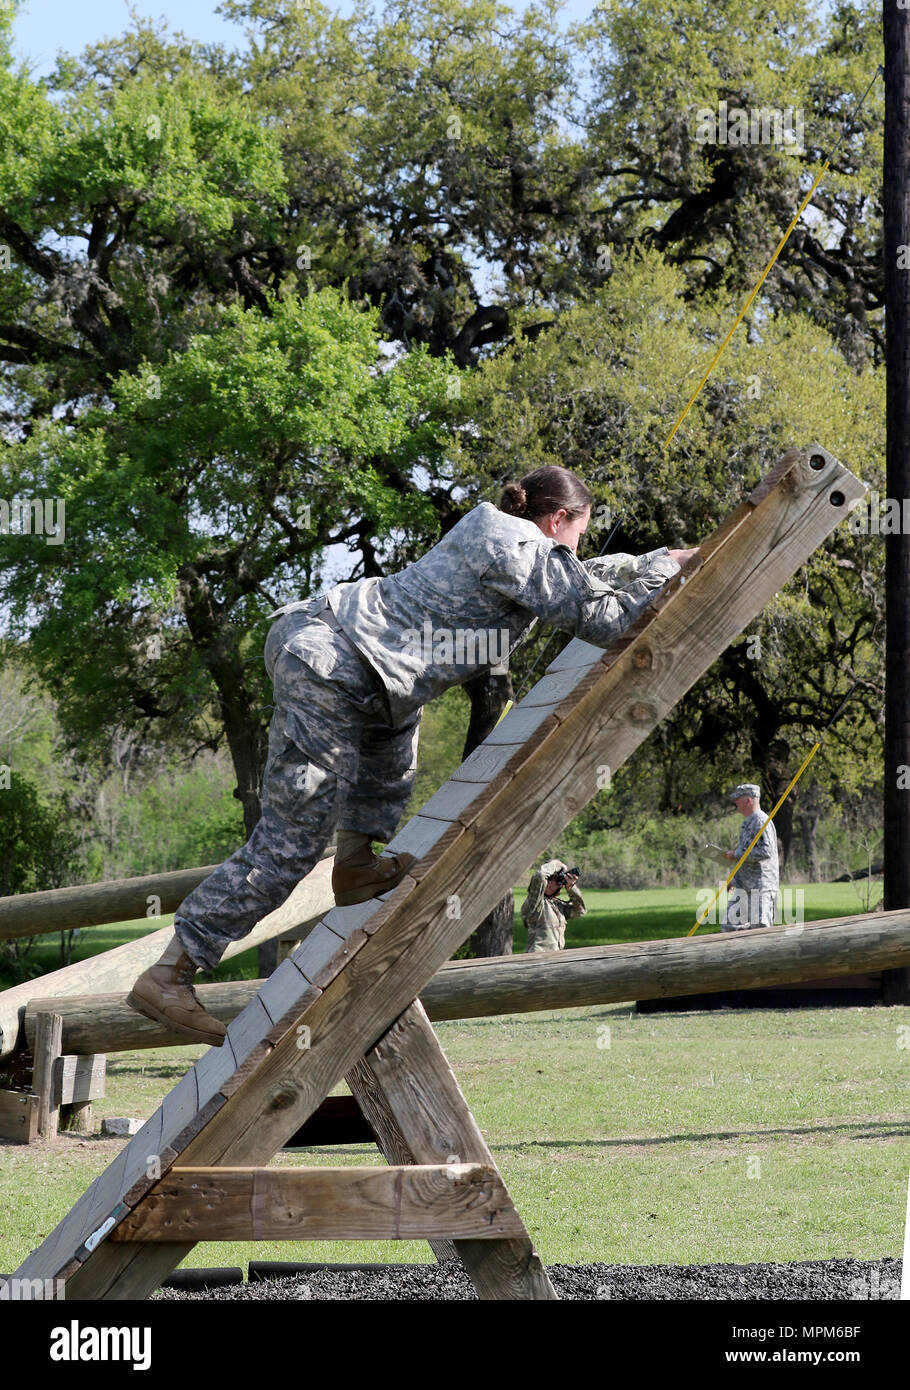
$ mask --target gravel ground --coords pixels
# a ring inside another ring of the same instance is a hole
[[[548,1272],[561,1300],[805,1300],[865,1300],[898,1299],[900,1290],[901,1260],[885,1258],[874,1261],[843,1259],[789,1263],[689,1266],[615,1266],[604,1264],[550,1267]],[[466,1274],[456,1265],[388,1266],[380,1270],[358,1271],[324,1269],[304,1274],[193,1292],[162,1288],[152,1297],[162,1300],[199,1299],[203,1300],[444,1301],[470,1300],[476,1296]]]

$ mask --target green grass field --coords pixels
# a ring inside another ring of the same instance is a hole
[[[609,1006],[437,1024],[438,1035],[545,1262],[692,1263],[901,1255],[910,1154],[908,1103],[910,1008],[858,1008],[636,1015],[629,1006]],[[119,1150],[123,1140],[61,1136],[55,1146],[3,1146],[0,1173],[0,1271],[13,1270]],[[588,917],[570,924],[570,945],[681,935],[692,923],[694,893],[686,889],[646,893],[590,893]],[[111,1056],[107,1096],[94,1105],[97,1125],[105,1115],[147,1116],[202,1049],[190,1047]],[[185,1264],[244,1264],[248,1259],[429,1261],[429,1247],[418,1243],[271,1244],[197,1246]],[[828,885],[806,891],[806,918],[843,915],[861,906],[851,885]],[[283,1155],[281,1163],[373,1163],[376,1150],[362,1146]],[[86,931],[80,944],[111,945],[136,930],[122,927]]]

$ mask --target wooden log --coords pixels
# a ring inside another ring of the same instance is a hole
[[[111,1241],[386,1239],[394,1240],[460,1235],[478,1240],[495,1240],[524,1230],[494,1166],[477,1163],[456,1163],[398,1167],[284,1168],[175,1167],[147,1194],[140,1205],[111,1233]]]
[[[747,500],[749,513],[702,562],[697,556],[652,601],[640,620],[597,661],[571,643],[558,669],[578,658],[579,683],[524,743],[479,747],[451,780],[476,782],[477,797],[456,824],[415,816],[391,842],[391,853],[419,844],[421,857],[399,886],[365,910],[334,910],[332,925],[350,923],[346,940],[334,951],[322,940],[323,964],[312,974],[297,970],[298,954],[282,964],[261,992],[276,982],[298,992],[300,1013],[241,1080],[221,1105],[197,1062],[157,1114],[163,1140],[184,1166],[266,1164],[341,1079],[390,1027],[532,861],[596,792],[605,766],[615,770],[785,583],[865,492],[865,486],[817,445],[789,452]],[[132,1299],[148,1296],[194,1243],[115,1243],[103,1238],[125,1215],[130,1180],[148,1140],[137,1136],[16,1273],[31,1278],[67,1270],[67,1298]],[[177,1135],[168,1108],[182,1095],[188,1111],[197,1090],[197,1109]],[[212,1050],[218,1066],[230,1064],[228,1045]],[[306,957],[315,933],[300,949]]]
[[[38,1136],[38,1121],[39,1099],[33,1092],[0,1090],[0,1139],[16,1143],[31,1144]]]
[[[128,992],[138,974],[156,961],[173,938],[173,927],[167,927],[136,940],[19,985],[0,993],[0,1057],[8,1056],[24,1043],[22,1024],[28,1001],[39,996],[56,998],[82,996],[88,993]],[[332,906],[331,876],[334,859],[333,851],[327,851],[325,856],[297,886],[284,904],[261,920],[246,937],[229,945],[221,959],[228,960],[270,939],[302,925],[319,921]]]
[[[447,962],[419,995],[431,1022],[763,986],[853,975],[858,970],[878,970],[910,961],[910,909],[807,923],[696,937]],[[36,1013],[53,1007],[64,1019],[63,1045],[66,1053],[93,1053],[103,1046],[110,1052],[178,1044],[178,1036],[134,1013],[121,994],[66,999],[35,999],[26,1007],[25,1036],[33,1041]],[[196,986],[201,1001],[214,1016],[228,1023],[244,1009],[262,986],[263,981],[239,981]]]
[[[216,864],[201,867],[85,885],[80,885],[0,898],[0,941],[78,928],[83,929],[114,922],[126,922],[169,914],[174,911],[188,894],[212,872]]]
[[[35,1057],[33,1088],[39,1099],[38,1133],[47,1140],[56,1139],[59,1123],[59,1103],[56,1095],[57,1065],[62,1053],[62,1039],[63,1019],[58,1013],[42,1012],[37,1016],[34,1052]]]
[[[474,1118],[422,1006],[417,1001],[402,1014],[364,1058],[348,1074],[347,1081],[383,1145],[406,1150],[412,1163],[478,1161],[498,1173],[493,1156]],[[557,1300],[557,1295],[520,1218],[519,1225],[508,1238],[490,1244],[473,1239],[466,1233],[453,1233],[454,1250],[471,1278],[480,1300]],[[446,1259],[450,1251],[433,1246],[438,1258]]]
[[[799,982],[804,980],[850,976],[858,969],[877,969],[910,961],[910,911],[904,910],[808,923],[605,947],[593,947],[476,961],[450,962],[423,990],[420,997],[433,1021],[648,999]]]

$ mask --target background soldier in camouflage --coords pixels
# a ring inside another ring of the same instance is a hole
[[[530,880],[527,896],[521,907],[521,915],[527,929],[526,953],[531,952],[565,949],[565,921],[583,916],[587,910],[581,892],[576,886],[577,875],[567,874],[566,885],[569,901],[565,902],[557,898],[562,885],[554,875],[568,868],[561,860],[555,859],[545,863],[535,871]]]
[[[776,830],[772,820],[768,822],[750,854],[733,878],[723,930],[728,931],[773,925],[779,881],[779,866]],[[760,788],[756,783],[738,785],[729,793],[744,819],[736,849],[726,851],[726,857],[733,862],[738,861],[767,818],[760,808]]]
[[[139,1011],[197,1041],[220,1042],[226,1030],[203,1010],[191,986],[196,967],[213,969],[228,942],[245,936],[259,919],[281,904],[316,862],[338,825],[333,891],[341,906],[364,901],[395,886],[413,862],[412,855],[375,856],[372,840],[390,840],[407,804],[415,772],[418,727],[424,702],[483,670],[489,650],[511,650],[538,618],[605,648],[633,622],[693,551],[658,549],[640,557],[618,556],[581,563],[574,552],[590,518],[591,491],[569,470],[546,467],[505,488],[499,508],[485,501],[468,513],[425,555],[396,575],[336,585],[322,596],[278,609],[264,649],[266,666],[274,682],[275,700],[262,793],[262,817],[246,844],[193,891],[175,912],[175,940],[160,961],[138,979],[127,999]],[[482,643],[453,640],[459,636],[488,638]],[[426,630],[433,639],[429,645],[414,638]]]

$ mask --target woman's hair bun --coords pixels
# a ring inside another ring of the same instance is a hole
[[[504,486],[499,505],[501,510],[506,513],[518,516],[525,515],[527,508],[527,496],[524,488],[519,482],[509,482]]]

